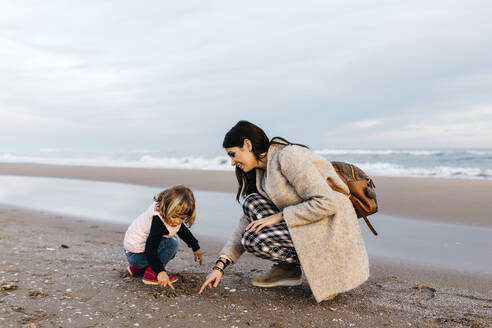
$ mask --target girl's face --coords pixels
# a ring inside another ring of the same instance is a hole
[[[227,154],[231,159],[231,165],[239,167],[243,172],[248,172],[254,169],[259,164],[254,154],[251,150],[248,144],[245,139],[245,141],[242,147],[237,147],[239,146],[233,147],[225,148]]]
[[[183,223],[184,221],[184,219],[182,218],[175,218],[171,217],[166,219],[166,223],[173,227],[175,227]]]

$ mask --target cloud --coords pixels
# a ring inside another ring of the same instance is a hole
[[[462,135],[467,144],[473,145],[471,117],[458,110],[448,114],[443,108],[473,109],[478,104],[492,103],[492,39],[482,32],[492,29],[488,1],[416,1],[401,3],[386,1],[374,3],[354,1],[312,1],[309,6],[295,1],[250,2],[190,1],[183,3],[148,1],[145,5],[116,1],[95,2],[77,1],[1,3],[0,11],[10,13],[0,18],[0,101],[1,127],[30,127],[51,132],[58,126],[70,126],[81,134],[121,136],[125,131],[136,143],[145,144],[151,134],[154,139],[174,138],[171,143],[179,147],[213,148],[217,145],[213,142],[208,145],[189,144],[193,138],[203,140],[220,139],[226,129],[240,119],[250,119],[277,134],[312,145],[318,142],[329,124],[333,142],[346,143],[348,128],[354,133],[353,146],[365,140],[375,146],[423,141],[411,137],[436,124],[443,127],[435,131]],[[10,130],[13,137],[37,139],[42,144],[42,136]],[[486,122],[489,109],[476,109]],[[63,128],[56,130],[61,141],[66,135]],[[446,138],[435,135],[434,139],[446,144]],[[45,140],[49,149],[57,139]],[[87,138],[86,146],[91,148],[92,139]],[[465,120],[466,126],[460,126],[459,119]],[[390,141],[384,133],[394,136]]]
[[[48,117],[28,112],[24,112],[15,106],[10,106],[0,105],[0,128],[3,133],[7,132],[11,134],[14,133],[24,133],[22,134],[38,133],[41,131],[72,131],[81,127],[74,122],[60,117]]]
[[[438,112],[436,115],[439,119],[447,121],[472,120],[476,121],[480,121],[486,119],[492,119],[492,104],[487,105],[481,105],[470,108],[465,108],[461,110],[448,111]]]
[[[368,128],[376,126],[381,124],[385,121],[381,119],[373,119],[371,120],[365,120],[352,122],[348,124],[349,127],[356,128]]]
[[[441,111],[421,117],[410,118],[406,115],[392,122],[393,128],[387,128],[372,135],[372,140],[387,140],[393,144],[402,144],[407,145],[411,144],[427,146],[468,147],[489,147],[492,143],[492,105],[486,105],[470,108],[463,108],[459,110],[447,111]],[[395,124],[398,120],[399,124]]]
[[[454,123],[432,122],[422,122],[417,124],[410,124],[397,131],[395,130],[391,130],[381,133],[380,136],[402,139],[413,139],[432,138],[427,141],[432,142],[436,138],[451,140],[451,138],[462,137],[474,138],[477,142],[484,137],[490,138],[492,135],[491,131],[492,127],[488,122],[474,122]]]

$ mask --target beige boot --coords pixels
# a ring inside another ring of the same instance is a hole
[[[254,276],[251,281],[253,286],[262,287],[291,286],[297,286],[302,284],[302,273],[301,268],[299,264],[282,262],[273,265],[269,272],[261,275]]]
[[[331,301],[335,299],[338,295],[339,294],[335,294],[331,295],[328,297],[322,300],[325,301]]]

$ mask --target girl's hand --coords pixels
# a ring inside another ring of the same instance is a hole
[[[166,272],[167,271],[162,271],[157,275],[158,283],[159,285],[164,288],[167,286],[169,286],[173,291],[174,289],[172,282],[170,282],[169,278]]]
[[[217,288],[222,278],[223,274],[223,273],[217,270],[212,270],[208,275],[205,281],[202,285],[200,289],[199,294],[201,294],[206,287],[213,288]]]
[[[201,251],[199,250],[195,251],[194,252],[194,260],[196,263],[199,259],[199,265],[201,266],[203,262],[203,256]]]
[[[275,214],[262,219],[256,220],[252,222],[246,227],[245,231],[253,232],[258,233],[262,228],[272,226],[279,223],[283,221],[283,216],[281,212]]]

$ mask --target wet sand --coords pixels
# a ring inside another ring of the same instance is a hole
[[[237,264],[229,267],[220,287],[199,296],[196,292],[213,264],[223,241],[199,236],[206,263],[201,267],[193,263],[192,252],[185,247],[181,247],[176,258],[169,265],[169,270],[179,275],[180,279],[175,292],[142,284],[138,278],[131,278],[125,273],[126,262],[122,249],[122,242],[126,225],[86,220],[82,218],[50,214],[0,204],[0,305],[0,327],[22,327],[31,323],[42,327],[234,327],[489,327],[492,323],[492,275],[483,273],[467,273],[413,265],[403,262],[371,259],[371,278],[360,287],[340,295],[332,301],[316,304],[306,283],[299,287],[264,289],[252,287],[248,282],[252,275],[269,267],[269,262],[245,254]],[[123,174],[114,180],[124,182],[136,179],[133,173],[151,177],[155,173],[170,185],[171,176],[182,183],[209,190],[235,178],[230,173],[201,171],[181,172],[132,169],[120,171],[89,168],[78,176],[76,167],[50,167],[54,174],[69,174],[63,177],[94,179],[109,172]],[[483,220],[479,211],[475,219],[475,202],[461,196],[458,200],[470,215],[459,224],[490,225],[490,220]],[[385,209],[399,207],[401,203],[389,204],[384,185],[398,185],[398,178],[395,183],[377,181],[378,192],[386,204]],[[446,211],[440,211],[436,222],[455,222],[446,216]],[[489,186],[488,181],[471,181],[475,187]],[[41,169],[26,175],[48,175]],[[461,186],[463,180],[454,180],[456,188]],[[0,165],[0,174],[6,174],[4,166]],[[216,175],[219,182],[207,181]],[[206,176],[207,184],[200,180],[200,176]],[[452,191],[445,198],[450,200],[453,195]],[[426,179],[414,179],[425,183]],[[196,180],[185,180],[191,176]]]

